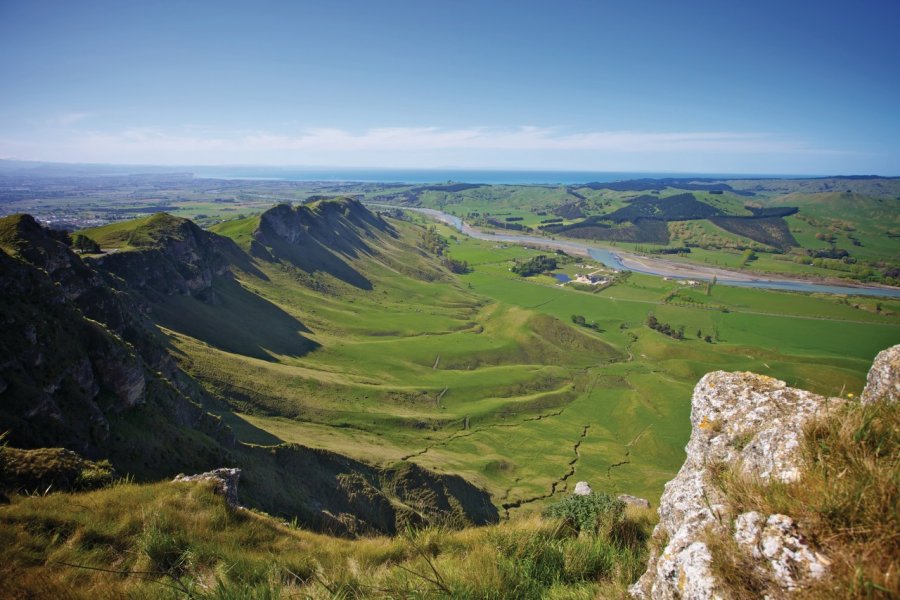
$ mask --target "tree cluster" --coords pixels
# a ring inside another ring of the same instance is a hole
[[[448,241],[438,233],[435,226],[431,225],[424,230],[420,236],[419,245],[422,249],[432,254],[439,256],[443,255],[444,250],[448,245]]]
[[[596,322],[593,321],[589,323],[583,315],[577,315],[573,314],[571,317],[571,321],[575,324],[579,326],[588,328],[599,332],[603,331]]]
[[[452,272],[458,274],[464,274],[469,272],[469,266],[467,261],[462,261],[454,259],[449,257],[442,258],[442,265]]]
[[[676,329],[669,324],[661,322],[652,314],[648,314],[646,324],[650,328],[678,340],[684,339],[684,327],[683,325]]]
[[[95,254],[101,252],[101,248],[96,241],[82,234],[75,234],[72,238],[72,248],[77,252],[82,253]]]
[[[524,277],[546,272],[551,271],[557,268],[557,263],[556,259],[545,255],[538,255],[523,263],[518,263],[511,268],[512,272]]]

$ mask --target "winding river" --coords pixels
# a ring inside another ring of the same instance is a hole
[[[471,227],[458,217],[434,209],[401,207],[390,205],[372,205],[416,211],[454,227],[461,232],[474,238],[482,240],[538,246],[563,250],[570,253],[588,256],[611,268],[682,279],[716,279],[718,284],[789,291],[876,296],[900,298],[900,289],[883,286],[847,286],[817,283],[794,279],[759,275],[679,262],[667,259],[643,256],[621,251],[594,247],[580,242],[520,234],[486,233]]]

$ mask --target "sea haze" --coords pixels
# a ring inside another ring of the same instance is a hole
[[[572,171],[490,170],[424,169],[343,169],[271,167],[224,167],[184,167],[199,178],[240,179],[275,179],[297,181],[343,181],[385,183],[432,183],[448,181],[489,184],[571,184],[593,182],[604,182],[650,178],[704,178],[727,179],[762,178],[782,178],[805,177],[801,175],[722,174],[704,173]]]
[[[610,171],[510,170],[439,168],[431,169],[264,166],[228,165],[145,165],[63,163],[9,160],[0,159],[0,176],[37,177],[55,177],[116,176],[146,174],[191,174],[197,178],[224,179],[345,182],[404,183],[416,184],[445,182],[449,181],[484,184],[511,184],[516,185],[565,184],[618,181],[638,179],[679,178],[745,179],[797,178],[816,177],[812,175],[726,173]]]

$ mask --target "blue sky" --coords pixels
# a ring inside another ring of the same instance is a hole
[[[706,1],[597,0],[586,2],[465,1],[163,2],[0,0],[0,159],[188,165],[268,165],[419,168],[502,168],[575,170],[900,175],[900,1]]]

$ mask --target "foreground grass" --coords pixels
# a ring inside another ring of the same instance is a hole
[[[721,476],[721,486],[736,513],[753,510],[766,514],[783,513],[794,518],[815,547],[831,561],[830,576],[800,591],[798,598],[900,598],[900,443],[900,405],[883,403],[866,406],[852,403],[807,428],[802,449],[806,466],[801,479],[794,483],[766,485],[742,478],[729,471]],[[721,580],[729,583],[733,598],[756,598],[772,591],[771,580],[727,547],[715,553],[713,567],[719,572]]]
[[[205,484],[162,483],[147,485],[123,484],[93,492],[13,498],[10,505],[0,507],[0,597],[118,598],[122,597],[267,598],[296,597],[323,598],[572,598],[619,597],[645,567],[645,540],[654,520],[650,511],[627,513],[616,526],[579,534],[566,520],[528,516],[495,526],[454,531],[436,528],[408,532],[395,538],[379,537],[354,540],[335,538],[300,530],[262,514],[230,507]]]

